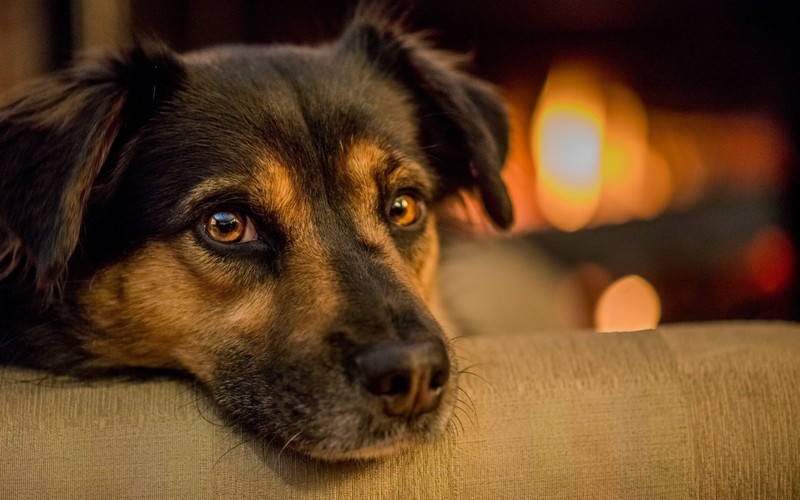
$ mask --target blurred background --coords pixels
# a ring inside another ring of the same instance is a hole
[[[697,0],[438,0],[410,5],[409,26],[430,31],[441,46],[474,55],[470,71],[496,84],[507,100],[512,122],[512,148],[505,174],[517,209],[517,223],[511,235],[494,238],[477,237],[491,228],[476,222],[473,237],[448,238],[442,272],[446,298],[456,320],[468,331],[579,327],[601,331],[645,328],[666,322],[744,319],[800,319],[798,292],[798,114],[797,9],[785,2]],[[74,54],[89,49],[125,46],[134,31],[157,36],[179,51],[225,42],[322,42],[335,36],[353,9],[353,3],[321,0],[0,0],[0,96],[27,78],[64,66]]]

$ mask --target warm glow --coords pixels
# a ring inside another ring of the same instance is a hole
[[[589,69],[579,66],[564,66],[552,70],[542,91],[533,116],[531,135],[533,158],[537,173],[536,196],[542,216],[554,227],[571,232],[592,223],[622,222],[634,218],[649,218],[659,214],[670,204],[673,191],[673,175],[668,162],[650,143],[650,125],[644,105],[635,93],[621,84],[602,80]]]
[[[751,281],[763,294],[774,294],[782,291],[789,287],[794,276],[797,263],[794,245],[790,237],[782,228],[771,226],[761,231],[747,249],[745,261]]]
[[[664,156],[654,149],[650,147],[645,158],[645,180],[638,194],[638,203],[636,215],[642,218],[652,218],[664,211],[668,206],[673,198],[673,173]]]
[[[603,293],[598,301],[595,311],[595,324],[596,330],[601,332],[622,331],[635,331],[655,328],[659,323],[661,315],[661,303],[658,294],[652,285],[642,277],[635,275],[631,275],[622,278],[611,284]]]
[[[602,157],[602,194],[598,217],[606,221],[622,221],[642,216],[642,193],[649,180],[647,166],[648,138],[647,117],[642,103],[634,93],[622,85],[609,85],[606,95],[607,116],[605,138]]]
[[[538,176],[537,189],[537,199],[544,218],[555,227],[569,231],[577,230],[587,224],[594,216],[599,198],[601,183],[601,160],[603,140],[604,103],[600,89],[580,70],[567,68],[553,71],[546,82],[534,114],[532,130],[533,154]]]

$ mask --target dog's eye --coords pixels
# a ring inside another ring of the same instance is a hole
[[[257,239],[257,234],[250,220],[245,216],[239,212],[231,210],[223,210],[214,213],[208,217],[205,223],[205,231],[210,238],[220,243],[231,244],[248,242]]]
[[[392,223],[398,226],[404,227],[408,227],[413,225],[421,219],[424,214],[425,207],[424,202],[412,194],[406,193],[401,193],[394,198],[389,208],[389,218]]]

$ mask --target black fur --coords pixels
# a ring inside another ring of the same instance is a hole
[[[373,440],[434,432],[443,421],[438,415],[400,424],[376,417],[370,406],[353,386],[358,376],[351,359],[374,343],[444,338],[432,315],[386,264],[385,249],[359,241],[353,224],[335,202],[349,197],[337,180],[342,145],[364,138],[393,150],[393,158],[409,158],[428,169],[434,185],[422,196],[434,209],[460,190],[477,190],[490,218],[502,229],[512,224],[511,205],[500,175],[507,149],[508,127],[501,101],[487,86],[454,69],[443,55],[381,16],[362,12],[336,43],[318,48],[229,46],[179,57],[156,43],[142,44],[120,56],[86,60],[24,89],[21,95],[0,108],[0,239],[0,361],[79,375],[130,368],[99,363],[89,341],[106,335],[91,324],[84,297],[98,274],[155,242],[170,243],[190,234],[205,263],[237,278],[243,287],[282,282],[294,244],[288,231],[266,213],[255,213],[260,228],[258,242],[232,250],[204,238],[200,216],[219,205],[243,207],[250,203],[244,190],[231,190],[202,199],[187,199],[188,193],[208,180],[247,178],[263,150],[280,159],[314,202],[313,223],[327,246],[341,296],[341,309],[324,334],[324,345],[309,355],[296,340],[296,297],[291,294],[274,301],[284,320],[257,334],[266,341],[256,346],[219,344],[213,380],[203,380],[231,421],[265,437],[278,436],[287,441],[304,432],[295,444],[308,452],[347,452]],[[421,249],[422,228],[392,234],[400,256],[410,261]],[[348,411],[353,412],[348,441],[323,444],[335,420]],[[114,300],[124,301],[127,291],[120,278]]]

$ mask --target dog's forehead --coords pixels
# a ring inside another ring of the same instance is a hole
[[[233,141],[260,141],[276,152],[287,151],[295,155],[315,152],[329,155],[339,148],[340,143],[354,137],[369,135],[397,143],[398,147],[412,148],[417,134],[413,117],[414,110],[408,90],[375,69],[367,62],[354,55],[342,55],[329,48],[267,47],[239,47],[218,48],[190,54],[186,58],[189,82],[181,96],[181,106],[189,120],[215,122],[225,127],[224,131],[218,129],[211,131],[216,138],[221,131]]]
[[[431,197],[435,188],[435,180],[428,170],[410,159],[401,157],[371,141],[360,140],[347,144],[342,143],[340,151],[331,162],[332,168],[326,172],[297,169],[295,164],[282,162],[283,155],[274,155],[265,148],[248,169],[234,175],[215,175],[195,185],[183,199],[180,210],[187,213],[207,200],[224,199],[231,193],[239,193],[258,212],[267,214],[289,234],[304,235],[314,226],[319,226],[329,213],[334,212],[353,218],[353,227],[365,224],[371,234],[383,233],[381,229],[375,230],[375,219],[379,214],[380,198],[401,188],[413,188]]]
[[[350,190],[359,178],[362,186],[375,185],[375,172],[399,164],[408,176],[422,178],[422,187],[436,189],[438,180],[428,167],[421,147],[411,92],[356,57],[339,56],[327,49],[237,47],[210,50],[186,56],[187,83],[166,102],[132,144],[131,164],[121,194],[123,205],[137,206],[145,218],[165,213],[175,214],[165,231],[175,232],[192,220],[198,208],[208,209],[209,203],[224,202],[228,194],[243,194],[266,214],[275,213],[277,203],[287,207],[297,196],[288,197],[288,192],[306,198],[313,209],[349,197],[343,193],[358,193],[362,201],[375,200],[375,191]]]
[[[324,49],[230,47],[186,55],[189,83],[172,104],[164,109],[151,127],[145,145],[151,165],[178,161],[181,168],[170,169],[171,174],[186,177],[193,199],[202,194],[239,185],[258,197],[288,208],[299,192],[312,198],[328,198],[332,189],[365,194],[378,176],[394,170],[394,176],[415,177],[423,190],[432,190],[434,180],[427,169],[417,142],[417,131],[408,94],[400,85],[374,71],[363,61],[333,56]]]

